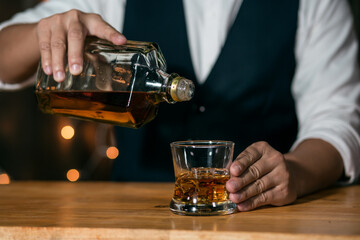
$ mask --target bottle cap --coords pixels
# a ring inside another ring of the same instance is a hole
[[[181,77],[177,77],[172,81],[171,85],[170,94],[173,100],[177,102],[186,101],[187,101],[191,100],[194,94],[195,87],[192,81]]]

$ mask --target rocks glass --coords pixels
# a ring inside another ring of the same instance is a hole
[[[233,156],[234,143],[229,141],[205,140],[200,140],[196,141],[181,141],[170,143],[171,148],[175,174],[175,183],[174,194],[170,204],[170,210],[176,214],[187,215],[223,215],[233,213],[236,209],[236,205],[229,200],[229,194],[225,186],[230,177],[229,169],[232,162]]]

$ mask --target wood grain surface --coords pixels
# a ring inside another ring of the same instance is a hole
[[[188,216],[181,216],[171,213],[168,206],[173,193],[173,183],[125,183],[103,182],[81,182],[77,183],[61,182],[13,182],[8,185],[0,185],[0,239],[130,239],[246,239],[360,239],[360,186],[353,186],[329,189],[300,199],[294,204],[281,207],[268,207],[249,212],[240,212],[225,216],[192,217]]]

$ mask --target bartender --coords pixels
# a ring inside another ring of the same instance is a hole
[[[126,39],[158,42],[168,63],[168,72],[175,72],[196,82],[195,98],[190,102],[172,105],[163,104],[156,119],[139,130],[117,128],[118,148],[121,153],[114,165],[113,180],[166,181],[173,180],[169,142],[190,139],[214,139],[234,141],[236,157],[230,169],[232,177],[227,184],[231,200],[238,204],[239,211],[246,211],[265,205],[283,205],[291,203],[301,196],[329,186],[337,182],[352,183],[358,179],[360,172],[360,123],[358,101],[360,94],[359,71],[356,59],[358,45],[354,32],[350,9],[346,0],[321,1],[303,0],[279,0],[275,1],[257,0],[185,0],[181,1],[111,0],[51,0],[17,15],[0,25],[0,88],[5,89],[19,89],[34,83],[33,75],[40,58],[45,72],[60,82],[64,80],[64,58],[67,54],[71,72],[76,75],[81,73],[83,61],[82,56],[84,40],[88,34],[109,40],[115,44],[124,44]]]

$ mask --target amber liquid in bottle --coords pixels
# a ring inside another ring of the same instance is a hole
[[[115,124],[123,127],[138,128],[155,118],[158,108],[158,103],[156,100],[159,94],[150,92],[133,92],[107,91],[36,91],[39,107],[46,113],[67,115],[83,119],[94,120],[102,122]]]
[[[181,173],[176,179],[173,199],[187,204],[210,204],[214,202],[218,203],[230,200],[229,199],[229,195],[226,189],[225,184],[229,180],[230,176],[227,169],[201,168],[195,168],[190,172]]]
[[[189,80],[179,76],[175,73],[166,74],[166,62],[157,44],[148,42],[127,41],[124,45],[118,46],[97,38],[90,37],[85,40],[84,59],[84,69],[80,75],[72,75],[67,64],[65,70],[65,81],[60,83],[55,81],[52,75],[46,75],[40,62],[37,73],[36,92],[39,107],[44,113],[59,114],[118,125],[124,127],[139,128],[156,117],[158,107],[160,102],[172,103],[190,100],[193,96],[194,90],[194,84]]]

